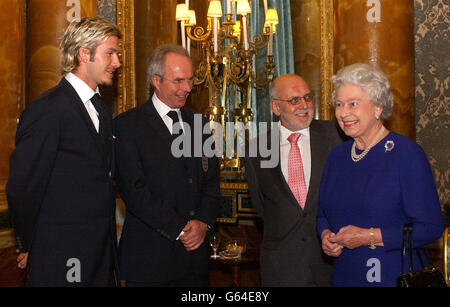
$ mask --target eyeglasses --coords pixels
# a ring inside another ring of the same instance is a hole
[[[160,79],[164,79],[168,81],[169,81],[178,86],[186,82],[189,86],[192,86],[194,82],[194,77],[192,77],[188,79],[168,79],[163,77],[163,76],[156,74],[154,75],[158,76]]]
[[[296,96],[289,99],[287,99],[271,98],[274,100],[287,102],[292,105],[298,105],[302,100],[303,99],[308,103],[313,101],[314,96],[312,93],[308,93],[303,96]]]

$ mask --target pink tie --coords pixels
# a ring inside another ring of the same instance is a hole
[[[288,183],[291,190],[297,201],[303,210],[305,205],[307,193],[306,185],[305,183],[303,166],[299,148],[297,142],[301,136],[300,132],[289,135],[288,140],[291,144],[291,148],[289,153],[288,164]]]

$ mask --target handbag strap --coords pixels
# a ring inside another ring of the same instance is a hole
[[[409,224],[405,224],[403,230],[403,234],[402,251],[403,249],[402,256],[402,274],[403,272],[403,261],[405,254],[405,246],[404,248],[405,240],[405,233],[407,230],[408,234],[408,246],[409,264],[409,268],[410,272],[414,272],[413,265],[413,249],[414,251],[412,233],[413,229],[413,225],[414,224],[410,223]],[[416,250],[420,263],[423,269],[425,267],[422,256],[420,252],[420,248],[416,248]]]
[[[411,270],[412,268],[412,252],[414,249],[412,242],[412,223],[410,223],[408,228],[409,232],[409,260],[411,264]],[[423,269],[425,266],[423,261],[422,256],[420,253],[421,248],[417,248],[415,249],[421,265]],[[423,249],[425,254],[427,254],[426,253],[425,249]]]
[[[410,272],[414,272],[413,265],[413,250],[412,231],[412,224],[407,224],[408,236],[408,246],[409,264],[409,268]]]
[[[405,245],[406,240],[407,226],[406,223],[403,227],[402,238],[402,244],[401,265],[401,274],[404,274],[404,260],[406,252],[406,247],[405,249],[406,243]]]

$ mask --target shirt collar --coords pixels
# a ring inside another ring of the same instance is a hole
[[[99,94],[99,91],[98,86],[95,90],[95,91],[90,88],[87,84],[74,74],[72,73],[68,73],[65,77],[67,81],[71,84],[77,93],[84,104],[86,104],[91,99],[93,95],[97,93]]]
[[[180,110],[179,108],[173,109],[168,106],[158,98],[158,97],[155,92],[152,97],[152,101],[154,105],[154,106],[161,118],[162,118],[167,115],[168,112],[173,110],[180,114]]]
[[[310,128],[309,127],[296,131],[292,131],[283,126],[280,121],[278,123],[280,131],[280,144],[285,144],[289,143],[288,138],[291,134],[295,133],[299,133],[303,136],[309,139],[310,132]]]

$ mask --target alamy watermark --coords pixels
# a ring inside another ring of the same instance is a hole
[[[67,260],[66,265],[66,266],[70,268],[67,272],[66,275],[66,280],[70,283],[77,283],[81,282],[81,263],[79,259],[77,258],[71,258]]]
[[[188,123],[184,122],[182,127],[180,123],[175,123],[172,129],[176,133],[181,134],[173,140],[171,147],[171,152],[174,157],[201,157],[205,156],[209,158],[214,157],[235,157],[235,153],[239,157],[260,157],[266,160],[261,160],[261,168],[273,168],[277,166],[279,162],[279,124],[272,122],[271,124],[270,143],[268,139],[268,123],[262,122],[258,124],[258,129],[256,123],[250,122],[245,125],[241,122],[236,123],[232,122],[227,122],[224,129],[220,123],[216,122],[209,122],[203,125],[202,114],[194,114],[194,125],[192,128]],[[247,130],[250,141],[247,142],[245,136]],[[209,136],[206,140],[202,140],[206,134]],[[260,131],[256,137],[256,130]],[[225,130],[225,138],[222,131]]]
[[[380,282],[381,282],[381,263],[379,259],[377,258],[369,258],[366,264],[366,267],[370,267],[366,274],[366,278],[369,283]]]

